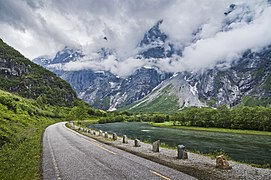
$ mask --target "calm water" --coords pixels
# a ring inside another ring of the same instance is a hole
[[[240,161],[252,163],[263,164],[267,163],[271,164],[271,136],[255,135],[248,135],[229,133],[208,132],[202,131],[185,130],[177,129],[164,128],[154,127],[150,125],[145,123],[135,122],[123,122],[121,123],[117,123],[99,124],[89,125],[90,128],[99,129],[111,133],[115,132],[120,136],[125,134],[130,138],[137,138],[141,140],[147,140],[151,142],[160,139],[164,143],[171,146],[175,146],[179,144],[183,144],[189,149],[198,150],[205,153],[212,152],[216,150],[224,150],[232,159]]]

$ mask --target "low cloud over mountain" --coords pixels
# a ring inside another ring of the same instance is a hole
[[[249,49],[256,51],[260,50],[264,47],[271,44],[270,22],[271,12],[271,4],[266,0],[227,0],[223,1],[211,0],[180,1],[176,0],[146,0],[130,1],[114,0],[110,1],[104,0],[29,0],[0,0],[0,36],[7,42],[22,52],[26,57],[33,58],[44,54],[53,55],[65,46],[81,48],[85,56],[75,61],[53,65],[66,70],[80,70],[84,69],[105,70],[120,76],[128,76],[141,67],[154,67],[167,72],[194,71],[213,67],[219,63],[226,65],[236,59]],[[163,20],[158,27],[160,32],[165,34],[166,39],[153,39],[145,46],[142,40],[149,29],[155,26],[159,20]],[[171,52],[170,55],[155,57],[139,56],[148,49],[160,47],[166,52],[168,48]],[[101,49],[108,51],[107,55],[101,58]]]

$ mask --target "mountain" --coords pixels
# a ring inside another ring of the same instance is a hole
[[[70,83],[81,99],[97,108],[108,110],[112,110],[127,107],[123,109],[140,112],[143,111],[154,112],[152,111],[172,112],[187,107],[193,106],[202,107],[207,106],[214,107],[218,107],[223,104],[231,107],[239,104],[252,106],[257,105],[269,106],[270,102],[270,62],[271,54],[270,45],[257,52],[248,49],[242,56],[230,64],[222,61],[213,68],[204,70],[200,72],[180,72],[175,74],[162,71],[158,68],[141,67],[132,74],[124,78],[107,71],[84,70],[70,71],[59,68],[71,61],[80,62],[80,58],[89,58],[79,50],[69,50],[66,54],[67,47],[57,53],[53,60],[44,60],[34,59],[34,62],[38,63],[50,70],[54,72],[60,77]],[[161,61],[165,58],[170,58],[175,55],[182,56],[182,49],[176,49],[167,36],[160,28],[164,20],[160,20],[145,33],[138,45],[138,53],[134,59],[146,61],[150,60]],[[246,5],[236,5],[232,4],[224,14],[225,20],[221,27],[221,31],[228,31],[232,25],[241,22],[249,23],[251,20],[251,11]],[[97,60],[101,61],[111,55],[116,55],[114,50],[103,48],[98,52],[99,56]],[[194,33],[194,39],[199,38],[200,28],[199,31]],[[80,52],[76,56],[72,55],[76,52]],[[64,58],[58,54],[65,54]],[[38,62],[44,62],[43,64]]]
[[[142,98],[153,90],[152,89],[173,75],[170,73],[162,72],[159,70],[146,67],[143,67],[137,70],[131,75],[125,78],[122,78],[107,71],[82,70],[78,71],[65,71],[58,68],[70,61],[78,61],[82,57],[86,58],[84,54],[79,49],[73,50],[71,48],[65,47],[64,49],[58,52],[52,59],[41,57],[34,59],[33,62],[39,64],[53,72],[63,79],[70,83],[75,90],[79,98],[83,99],[84,101],[97,108],[108,110],[113,110],[130,104]],[[166,41],[167,37],[163,32],[161,32],[159,27],[162,21],[160,21],[146,33],[143,39],[138,45],[141,50],[137,57],[138,58],[151,58],[166,57],[172,55],[174,52],[173,46]],[[106,58],[110,55],[114,54],[114,50],[103,48],[98,53],[99,57],[96,59],[101,60]],[[59,56],[63,54],[66,56]]]
[[[271,74],[270,76],[271,64],[271,45],[258,52],[253,52],[250,50],[244,53],[242,57],[231,64],[230,68],[221,68],[217,67],[202,74],[198,79],[199,98],[203,100],[208,104],[216,107],[222,104],[226,104],[230,106],[234,106],[242,102],[245,105],[260,105],[267,106],[271,101],[270,86]]]
[[[137,70],[137,71],[126,79],[118,77],[110,72],[98,71],[85,70],[79,71],[70,71],[63,73],[60,77],[64,79],[71,84],[77,93],[79,98],[80,98],[97,108],[109,110],[113,110],[116,108],[127,105],[133,102],[142,98],[152,90],[156,86],[164,80],[170,76],[166,73],[159,72],[153,69],[142,68]]]
[[[198,97],[197,84],[191,85],[184,73],[175,74],[170,78],[164,81],[156,87],[147,95],[142,99],[133,103],[130,105],[121,109],[123,110],[135,112],[155,112],[172,113],[177,111],[184,107],[197,106],[201,107],[206,105],[205,103],[200,101]]]
[[[65,46],[63,50],[58,52],[57,53],[54,58],[51,59],[50,57],[45,55],[46,56],[41,56],[35,59],[34,62],[39,65],[44,66],[51,64],[64,63],[72,61],[75,61],[83,57],[85,57],[84,56],[83,52],[79,49],[76,49]]]
[[[26,58],[17,51],[5,43],[0,39],[0,86],[1,90],[3,90],[14,93],[26,98],[37,99],[46,103],[54,105],[60,105],[69,106],[73,104],[76,98],[76,94],[69,84],[60,78],[55,75],[55,74],[32,62]]]
[[[142,99],[130,105],[123,110],[126,110],[136,112],[155,112],[158,107],[160,112],[173,112],[179,109],[192,106],[202,107],[206,106],[213,107],[218,107],[221,105],[225,104],[231,107],[240,104],[248,106],[268,106],[271,102],[271,45],[258,52],[253,52],[249,50],[239,59],[234,62],[228,67],[222,66],[221,64],[212,69],[199,73],[193,73],[185,72],[176,74],[163,82]]]
[[[168,41],[168,37],[165,33],[160,30],[160,26],[163,22],[163,20],[159,20],[148,32],[145,33],[144,37],[140,43],[139,44],[140,49],[141,47],[141,52],[139,53],[139,57],[150,58],[160,58],[171,57],[175,52],[173,45]]]

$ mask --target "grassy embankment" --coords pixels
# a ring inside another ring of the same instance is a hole
[[[172,128],[188,130],[204,131],[215,132],[232,133],[244,134],[261,135],[267,135],[271,136],[271,132],[264,131],[246,130],[231,129],[221,128],[216,128],[210,127],[212,128],[200,127],[193,127],[189,126],[173,125],[175,123],[172,121],[166,121],[168,122],[158,123],[151,122],[148,124],[150,124],[157,127]]]
[[[45,128],[49,125],[59,121],[63,121],[65,116],[69,112],[69,108],[51,106],[37,103],[37,101],[23,98],[4,91],[0,91],[0,163],[1,161],[0,170],[0,179],[40,179],[40,170],[42,146],[42,135]]]

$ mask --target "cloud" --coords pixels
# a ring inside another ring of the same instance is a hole
[[[203,68],[209,67],[213,67],[219,61],[231,61],[235,59],[239,55],[248,49],[261,48],[271,44],[271,35],[269,29],[271,28],[271,24],[268,20],[271,15],[271,7],[266,7],[263,12],[258,15],[254,15],[256,19],[248,24],[243,25],[225,32],[226,31],[219,32],[210,38],[200,39],[191,45],[186,47],[183,52],[183,57],[180,62],[185,66],[191,70],[195,69],[196,70]]]
[[[270,3],[266,0],[226,0],[222,1],[212,0],[197,0],[193,1],[173,0],[111,0],[37,0],[0,0],[0,37],[31,59],[44,54],[52,55],[67,45],[76,47],[81,46],[88,55],[88,58],[77,62],[71,62],[61,67],[67,70],[78,70],[82,69],[105,70],[121,76],[127,76],[142,66],[155,67],[168,72],[177,72],[186,70],[194,71],[213,67],[217,62],[224,61],[230,62],[243,53],[246,49],[260,49],[267,45],[271,44],[271,36],[269,32],[271,28],[270,18],[271,14]],[[175,56],[171,58],[158,59],[136,59],[135,55],[139,52],[137,46],[146,33],[159,19],[164,19],[160,29],[168,35],[168,41],[182,50],[182,56]],[[101,61],[95,60],[95,53],[101,48],[114,49],[115,54]],[[229,8],[229,4],[236,4],[233,11]],[[225,11],[232,11],[226,16]],[[107,41],[103,40],[106,35]]]
[[[146,61],[132,58],[128,58],[123,61],[119,61],[115,56],[111,55],[102,61],[88,60],[90,59],[77,61],[75,62],[71,62],[63,64],[53,64],[49,66],[51,68],[68,71],[75,71],[91,69],[95,71],[109,71],[112,73],[122,77],[126,77],[139,68],[144,66],[148,64]]]

